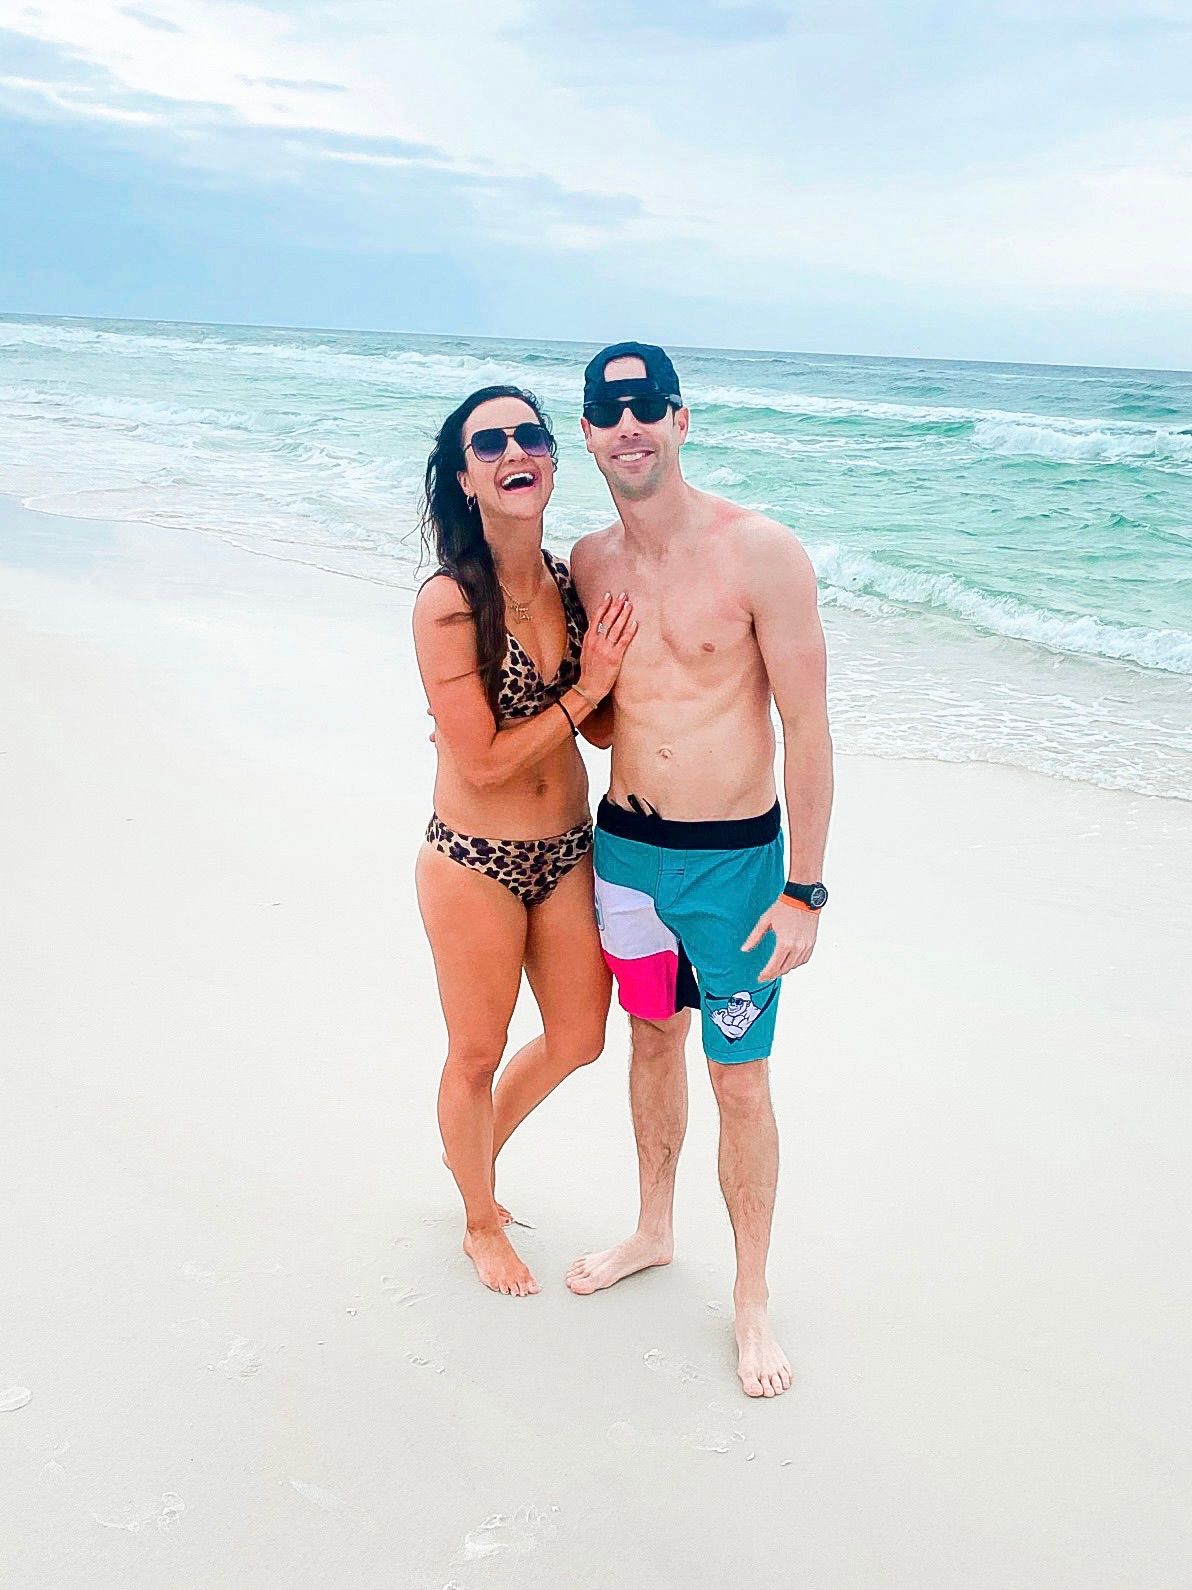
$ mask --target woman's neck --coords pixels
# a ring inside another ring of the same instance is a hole
[[[502,535],[499,528],[495,536],[486,525],[486,532],[499,580],[516,596],[524,598],[536,588],[541,577],[543,567],[542,546],[542,526],[540,522],[533,533],[520,524],[508,534]]]

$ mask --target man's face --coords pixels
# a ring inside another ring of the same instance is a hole
[[[689,416],[687,408],[671,409],[656,423],[646,424],[637,420],[624,402],[619,423],[611,428],[596,427],[585,417],[580,420],[587,447],[615,494],[632,501],[648,499],[678,470],[678,452],[688,432]],[[634,356],[610,360],[604,371],[604,380],[608,383],[631,379],[643,379],[647,374],[644,362]]]

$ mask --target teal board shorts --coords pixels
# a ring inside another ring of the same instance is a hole
[[[605,799],[598,808],[594,848],[596,912],[604,956],[616,980],[620,1005],[632,1015],[659,1022],[687,1007],[700,1009],[705,1055],[713,1061],[730,1065],[769,1057],[773,1042],[782,979],[760,982],[760,974],[774,947],[771,933],[749,954],[740,950],[762,914],[774,904],[786,883],[785,852],[779,804],[756,819],[677,823],[645,810],[628,810]]]

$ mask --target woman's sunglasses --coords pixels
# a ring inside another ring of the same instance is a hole
[[[625,402],[609,400],[597,400],[584,406],[584,415],[592,425],[601,429],[614,427],[619,423],[624,409],[628,408],[639,423],[652,424],[659,422],[671,406],[667,398],[660,396],[639,396],[630,398]]]
[[[506,451],[511,436],[525,454],[532,457],[544,457],[550,455],[552,448],[552,435],[542,424],[534,422],[523,422],[513,427],[501,428],[486,428],[476,431],[464,448],[471,448],[477,460],[484,462],[498,461]]]

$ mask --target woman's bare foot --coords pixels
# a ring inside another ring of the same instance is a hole
[[[487,1227],[467,1231],[462,1248],[473,1262],[481,1281],[490,1289],[512,1296],[534,1295],[540,1291],[539,1285],[510,1243],[503,1230],[498,1227]]]
[[[501,1225],[507,1225],[514,1222],[510,1211],[497,1201],[496,1206],[498,1218]],[[441,1158],[444,1166],[450,1170],[450,1164],[445,1151]],[[495,1200],[495,1168],[494,1166],[493,1180],[494,1202]]]
[[[580,1257],[573,1262],[566,1275],[566,1284],[573,1293],[585,1295],[607,1288],[630,1275],[647,1268],[668,1265],[673,1257],[673,1239],[652,1237],[636,1231],[633,1236],[608,1250]]]
[[[736,1314],[736,1334],[739,1356],[738,1374],[746,1395],[755,1398],[773,1398],[785,1392],[792,1385],[792,1370],[770,1327],[765,1304],[737,1305]]]

